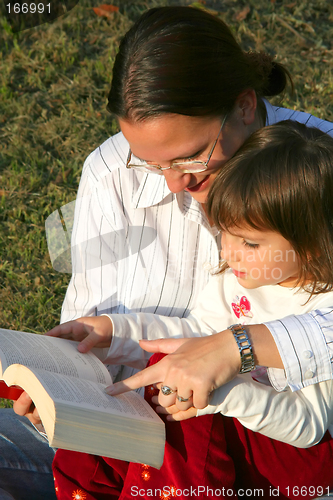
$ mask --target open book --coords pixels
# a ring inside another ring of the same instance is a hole
[[[41,335],[0,329],[0,377],[9,386],[18,386],[23,388],[31,397],[38,411],[48,437],[50,446],[120,459],[127,461],[144,463],[160,469],[163,462],[165,435],[164,423],[143,398],[134,391],[115,397],[107,395],[104,391],[105,386],[112,384],[112,379],[106,367],[99,358],[105,355],[105,349],[94,349],[86,354],[81,354],[77,349],[77,342]]]

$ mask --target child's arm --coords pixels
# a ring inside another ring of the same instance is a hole
[[[187,318],[161,316],[151,313],[143,313],[113,314],[94,317],[85,317],[62,324],[54,328],[46,334],[74,340],[80,341],[78,348],[81,352],[86,352],[93,347],[103,347],[110,346],[108,357],[103,362],[119,365],[125,365],[140,369],[145,368],[150,355],[141,348],[138,342],[142,339],[151,340],[163,338],[185,338],[206,336],[216,332],[207,322],[212,322],[227,327],[231,321],[231,317],[227,310],[222,310],[219,297],[221,286],[221,278],[212,278],[202,293],[197,306]]]
[[[220,412],[226,416],[237,418],[245,427],[274,439],[302,448],[307,448],[319,442],[333,421],[333,381],[326,381],[306,387],[293,393],[289,388],[283,392],[277,392],[273,387],[264,385],[254,381],[251,376],[247,374],[238,376],[230,382],[214,391],[210,403],[206,408],[197,410],[197,416]]]
[[[276,392],[272,387],[255,382],[250,375],[238,376],[230,382],[214,391],[209,405],[202,409],[190,408],[181,412],[175,405],[165,408],[158,406],[156,409],[158,413],[169,415],[168,420],[180,421],[195,417],[219,412],[226,416],[237,418],[244,427],[272,438],[300,448],[306,448],[317,444],[322,438],[333,420],[333,398],[332,394],[333,382],[329,381],[312,385],[293,393],[289,388],[284,392]]]

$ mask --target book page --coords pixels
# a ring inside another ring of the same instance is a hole
[[[104,390],[107,385],[87,380],[82,380],[60,374],[42,371],[30,368],[30,370],[40,382],[55,404],[60,403],[83,410],[97,410],[104,413],[108,413],[126,416],[140,420],[145,420],[160,421],[160,418],[143,398],[143,397],[132,391],[128,393],[113,397],[106,394]],[[29,381],[26,386],[31,385],[31,373],[26,373],[26,368],[18,365],[12,365],[7,371],[5,375],[6,380],[17,383],[20,379]]]
[[[84,354],[80,353],[77,349],[78,342],[36,334],[0,329],[0,354],[2,373],[11,364],[20,364],[32,368],[32,367],[50,372],[59,373],[76,378],[82,378],[109,385],[112,383],[111,377],[107,369],[99,359],[91,352]]]

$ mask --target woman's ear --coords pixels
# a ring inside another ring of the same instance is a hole
[[[239,115],[242,120],[244,125],[252,125],[256,117],[257,103],[257,99],[256,92],[251,89],[242,92],[238,97],[236,101],[236,108],[238,111]]]

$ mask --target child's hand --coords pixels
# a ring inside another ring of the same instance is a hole
[[[45,335],[63,338],[80,342],[78,349],[81,353],[85,353],[94,347],[109,347],[111,343],[113,327],[112,323],[109,317],[105,316],[101,316],[97,317],[84,317],[71,321],[59,325],[49,331]]]
[[[175,405],[167,407],[157,406],[154,410],[159,414],[167,414],[168,416],[166,417],[168,421],[181,421],[189,419],[197,416],[197,408],[193,407],[193,406],[185,410],[181,410]],[[155,404],[158,404],[158,396],[154,396],[151,401]]]

